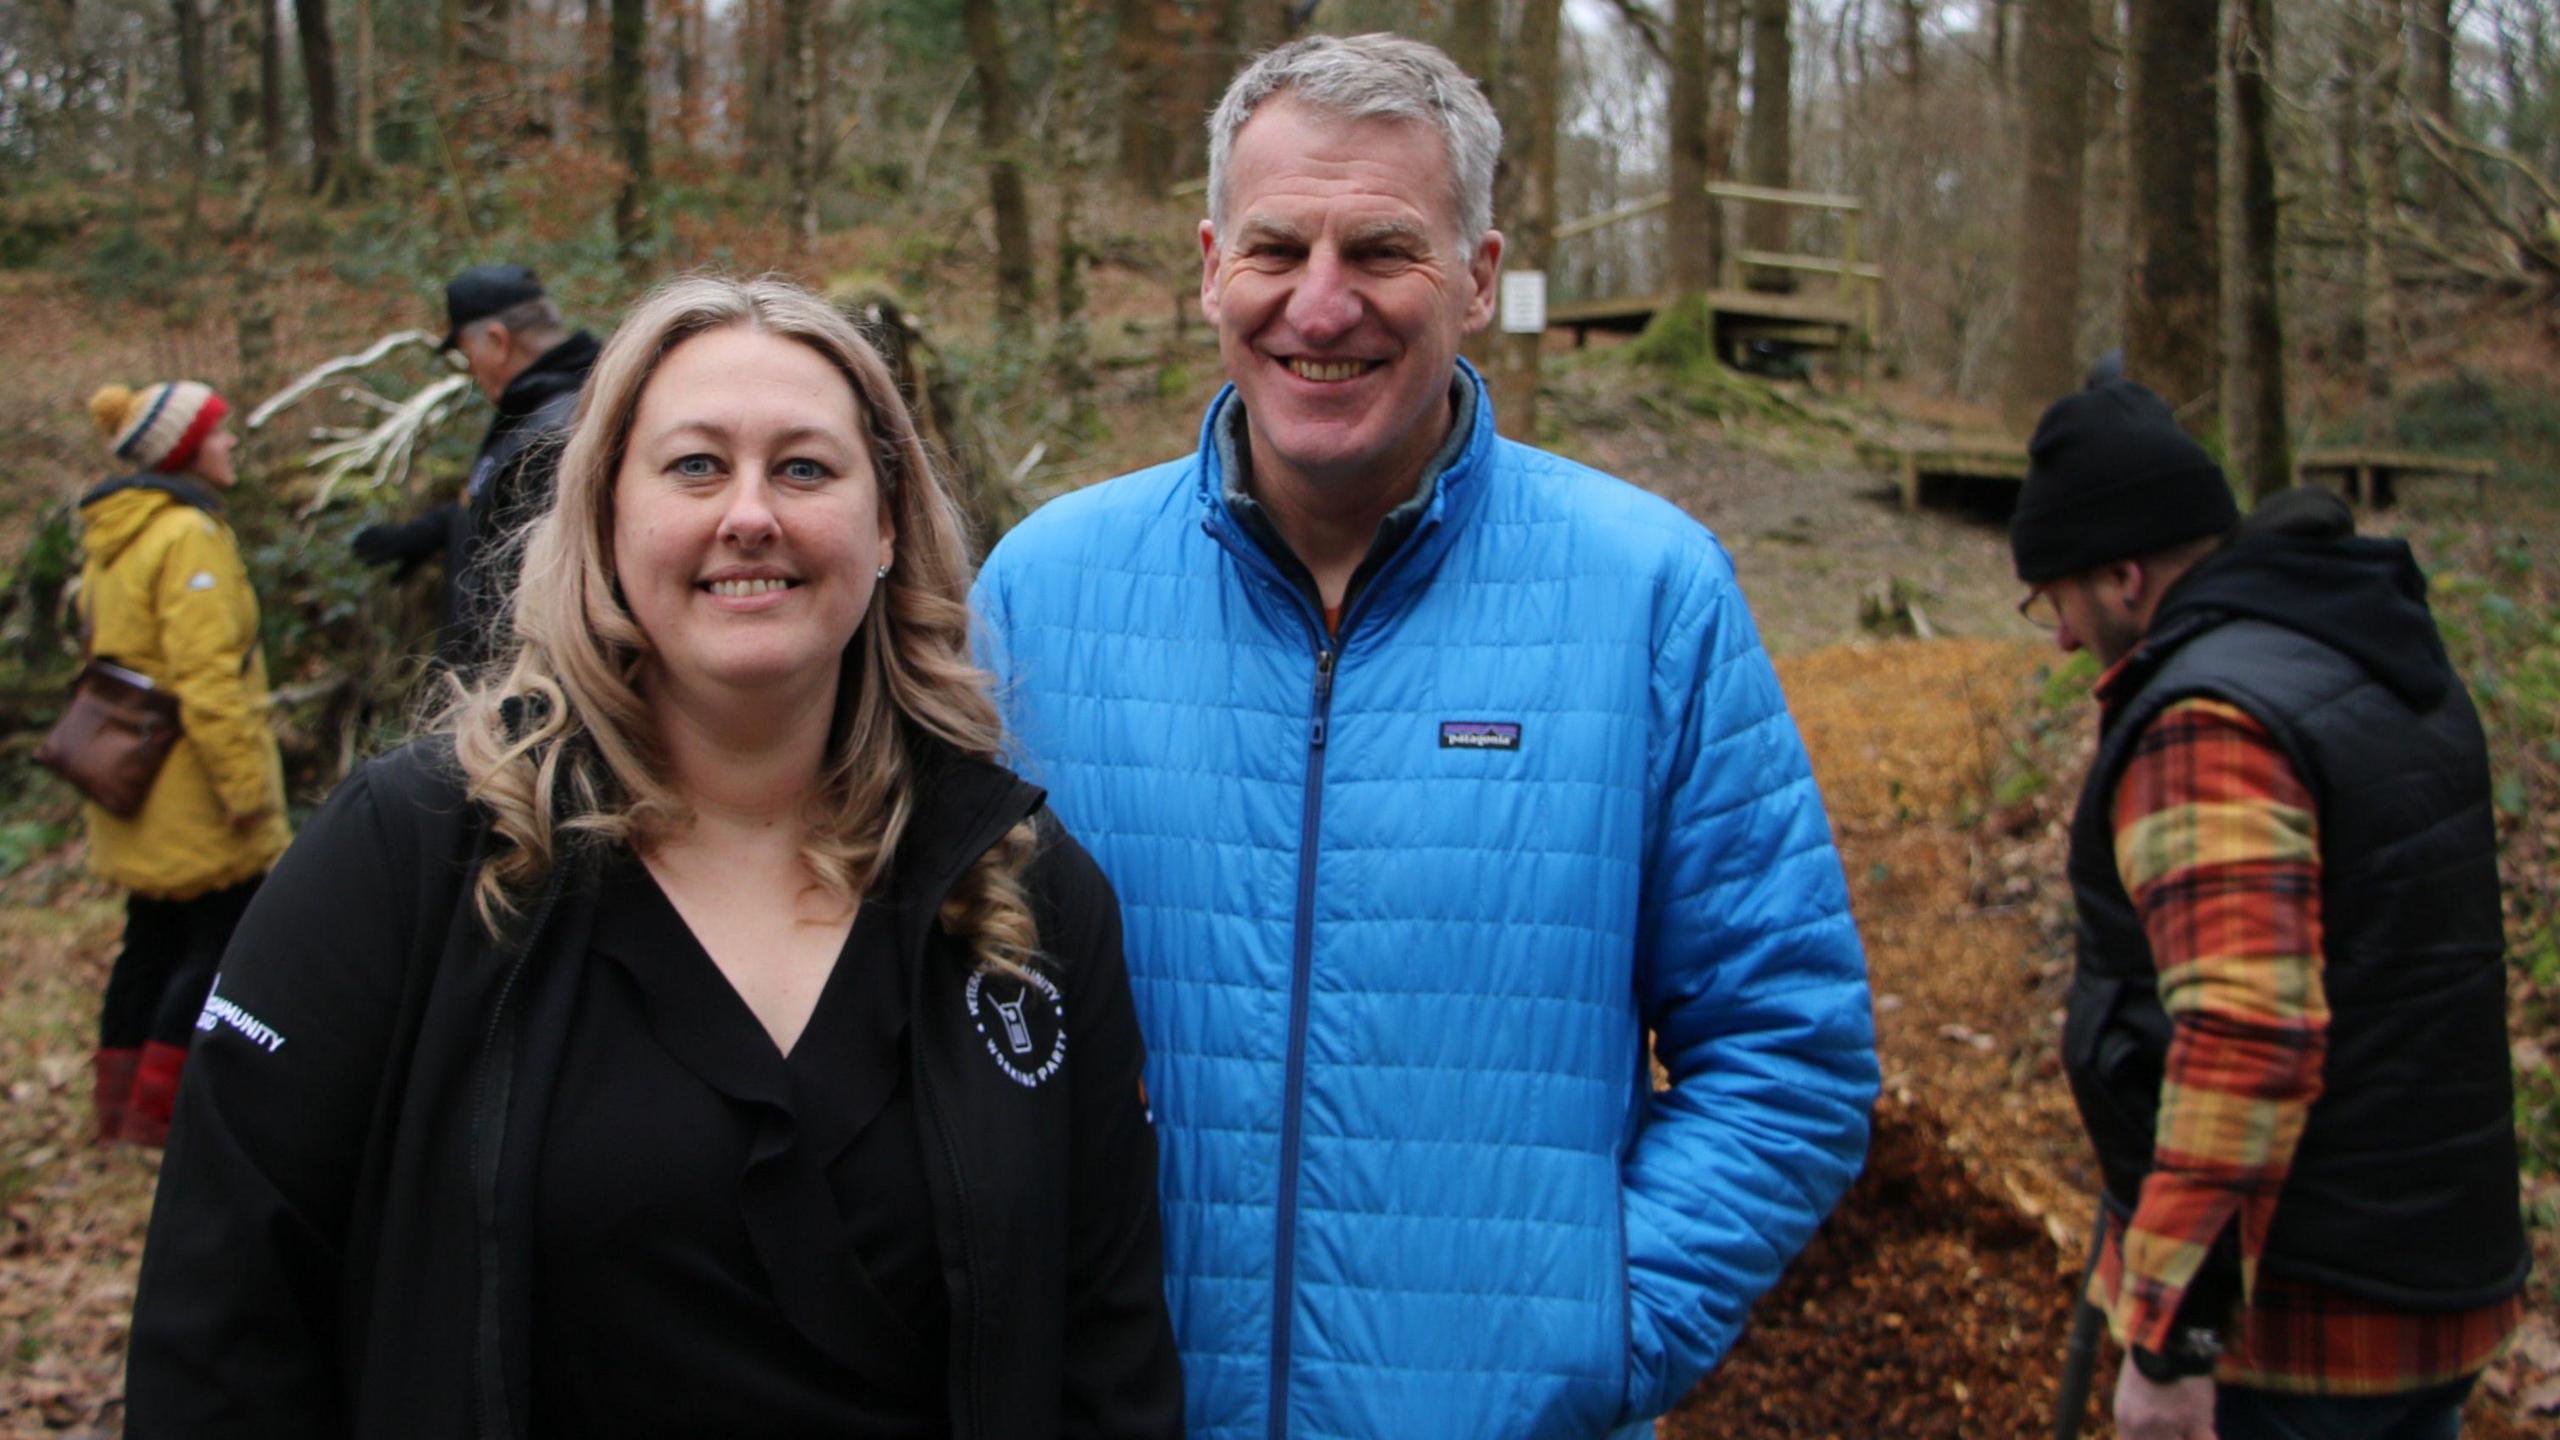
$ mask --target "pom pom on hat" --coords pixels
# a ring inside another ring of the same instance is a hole
[[[148,386],[137,392],[115,383],[102,387],[90,398],[89,409],[115,457],[142,470],[175,473],[185,470],[229,410],[227,403],[208,386],[196,381],[173,381]]]

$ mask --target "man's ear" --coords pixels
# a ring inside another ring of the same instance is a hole
[[[1213,329],[1217,326],[1219,313],[1217,282],[1219,263],[1219,242],[1213,222],[1207,218],[1199,221],[1198,234],[1202,251],[1202,266],[1200,302],[1203,315]]]
[[[1484,233],[1468,263],[1468,269],[1475,288],[1465,318],[1465,333],[1471,335],[1482,331],[1493,321],[1498,305],[1498,285],[1501,257],[1505,248],[1505,238],[1500,231],[1489,229]]]

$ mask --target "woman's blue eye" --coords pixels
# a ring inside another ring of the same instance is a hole
[[[719,472],[717,462],[707,455],[695,454],[682,457],[675,461],[671,467],[675,474],[689,478],[705,478]]]
[[[829,473],[825,466],[813,460],[801,458],[784,461],[780,468],[786,478],[807,482],[817,481],[828,478]]]

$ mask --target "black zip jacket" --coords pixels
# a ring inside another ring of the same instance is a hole
[[[514,1437],[528,1435],[532,1182],[562,1036],[586,965],[594,866],[567,859],[506,940],[493,940],[474,917],[469,888],[488,830],[445,751],[414,744],[368,765],[343,785],[278,866],[240,926],[204,1013],[161,1177],[130,1339],[128,1437]],[[933,918],[954,880],[1014,824],[1039,809],[1041,793],[993,765],[944,755],[929,763],[903,850],[901,952],[910,969],[912,1077],[951,1306],[949,1417],[954,1440],[1181,1434],[1180,1374],[1162,1290],[1154,1137],[1139,1086],[1143,1052],[1121,955],[1117,900],[1085,851],[1052,825],[1027,876],[1045,954],[1044,987],[981,981]]]

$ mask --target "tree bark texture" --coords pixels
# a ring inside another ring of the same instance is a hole
[[[1715,200],[1704,189],[1711,177],[1708,31],[1707,0],[1672,0],[1669,46],[1670,76],[1668,107],[1670,201],[1667,222],[1670,280],[1673,291],[1682,298],[1712,291],[1722,263],[1720,221]]]
[[[2415,0],[2415,10],[2409,20],[2414,64],[2411,104],[2451,126],[2455,124],[2454,97],[2455,28],[2453,0]],[[2426,171],[2425,200],[2428,217],[2439,222],[2450,217],[2456,191],[2443,166],[2430,165]]]
[[[814,244],[819,229],[818,170],[818,57],[812,12],[817,0],[780,0],[784,54],[789,76],[789,149],[794,227],[803,245]]]
[[[2328,79],[2329,167],[2334,212],[2343,218],[2348,234],[2342,257],[2344,298],[2333,307],[2337,326],[2334,338],[2336,364],[2343,373],[2362,373],[2366,356],[2363,312],[2366,214],[2362,177],[2362,124],[2363,90],[2358,70],[2362,48],[2355,24],[2340,26],[2336,66]]]
[[[996,253],[997,288],[996,309],[999,328],[1017,336],[1028,328],[1034,304],[1034,274],[1027,199],[1015,149],[1019,133],[1008,46],[993,0],[962,0],[962,19],[978,81],[980,104],[979,138],[986,161]]]
[[[259,68],[261,48],[255,0],[217,0],[215,23],[223,33],[223,82],[226,93],[225,170],[236,178],[244,177],[256,143],[255,136],[260,117],[261,91]]]
[[[614,209],[617,250],[626,263],[637,262],[645,253],[650,235],[652,178],[644,48],[647,32],[647,0],[612,0],[608,97],[616,148],[625,171]]]
[[[2226,103],[2224,242],[2229,282],[2223,325],[2227,350],[2223,379],[2223,415],[2231,474],[2236,486],[2255,499],[2263,499],[2293,484],[2286,406],[2285,356],[2280,297],[2278,209],[2271,102],[2275,64],[2274,0],[2228,0],[2223,57]]]
[[[2090,54],[2088,13],[2083,0],[2026,0],[2021,65],[2023,81],[2024,176],[2013,346],[2005,414],[2022,433],[2048,403],[2077,384],[2076,329],[2080,286],[2084,160]]]
[[[358,162],[370,170],[378,160],[375,124],[377,109],[377,83],[375,55],[374,0],[353,0],[356,54],[354,72],[354,134]]]
[[[1792,51],[1789,28],[1790,0],[1752,0],[1750,100],[1746,132],[1747,178],[1754,184],[1786,189],[1792,182],[1791,139],[1792,102],[1791,91]],[[1762,203],[1748,207],[1743,228],[1748,247],[1772,251],[1790,249],[1791,213],[1786,207]]]
[[[1167,103],[1183,70],[1172,39],[1160,26],[1159,0],[1116,0],[1116,60],[1125,84],[1120,106],[1119,165],[1123,180],[1149,194],[1162,194],[1173,181],[1174,138],[1166,123]],[[980,7],[979,0],[966,0],[963,14]],[[973,30],[971,43],[973,56],[979,53]]]
[[[2131,183],[2128,261],[2122,320],[2127,375],[2163,395],[2189,430],[2203,433],[2217,416],[2220,294],[2217,230],[2217,48],[2220,0],[2130,0],[2125,126]]]
[[[177,57],[182,100],[189,118],[191,151],[199,166],[211,152],[216,120],[210,85],[206,18],[197,0],[172,0],[177,44]]]
[[[1524,0],[1518,35],[1511,54],[1509,95],[1517,102],[1505,126],[1506,167],[1514,172],[1517,183],[1513,209],[1503,225],[1506,243],[1501,270],[1545,273],[1553,257],[1555,227],[1561,0]],[[1494,400],[1501,434],[1533,444],[1537,433],[1542,333],[1496,334]]]
[[[283,44],[279,6],[282,0],[251,0],[259,7],[258,40],[260,91],[260,137],[264,163],[270,171],[281,172],[286,162]]]
[[[2382,440],[2388,429],[2388,410],[2394,387],[2394,356],[2398,345],[2396,307],[2385,242],[2397,210],[2398,156],[2392,113],[2399,92],[2403,50],[2404,0],[2360,0],[2363,109],[2362,186],[2364,194],[2362,301],[2365,342],[2366,433],[2369,442]]]
[[[311,187],[314,193],[322,192],[338,175],[343,147],[334,45],[329,26],[328,0],[293,0],[309,113],[312,159]]]
[[[1084,273],[1091,258],[1083,237],[1083,206],[1092,152],[1091,42],[1093,0],[1057,0],[1054,87],[1056,106],[1054,311],[1056,326],[1050,353],[1051,377],[1068,408],[1067,430],[1082,439],[1097,428]]]

